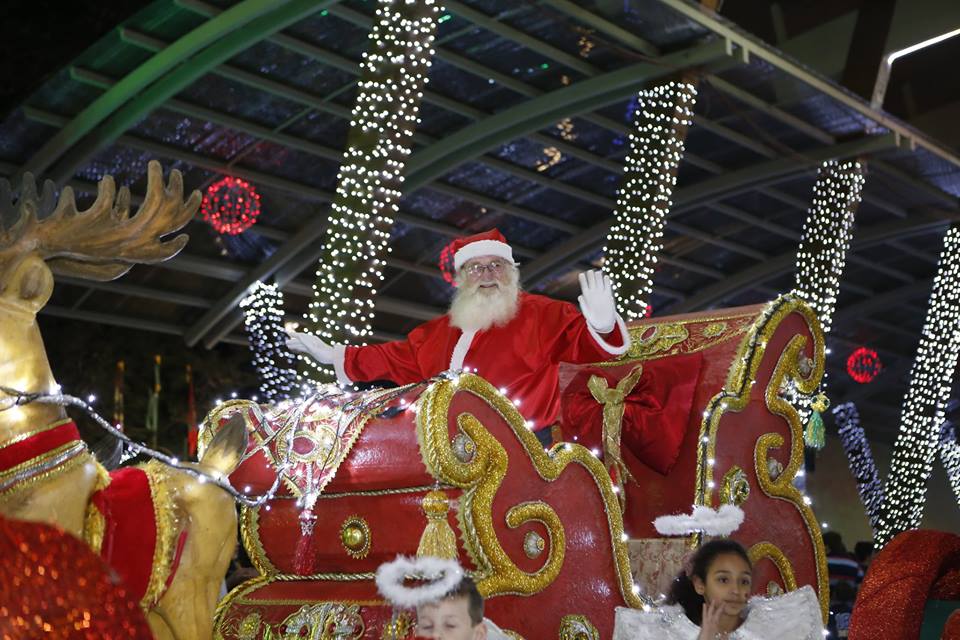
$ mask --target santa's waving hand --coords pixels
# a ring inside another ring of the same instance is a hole
[[[616,306],[610,279],[600,271],[591,270],[580,274],[579,279],[582,293],[578,298],[580,309],[588,324],[599,334],[608,334],[615,328],[617,319]]]

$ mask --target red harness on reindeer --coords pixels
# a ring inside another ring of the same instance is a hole
[[[175,575],[187,534],[178,519],[165,479],[166,467],[154,462],[135,467],[125,467],[109,473],[95,461],[99,476],[95,491],[90,497],[84,525],[84,539],[120,576],[132,597],[145,609],[152,607],[163,595]],[[19,435],[0,445],[0,495],[18,490],[68,470],[91,459],[74,422],[67,419],[37,430]]]

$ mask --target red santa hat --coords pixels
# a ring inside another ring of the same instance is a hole
[[[453,274],[457,271],[469,260],[483,256],[494,256],[503,258],[514,264],[512,249],[505,238],[496,228],[484,232],[465,237],[455,239],[442,251],[440,259],[440,267],[448,281],[453,282]],[[453,268],[451,274],[449,269],[451,260]]]

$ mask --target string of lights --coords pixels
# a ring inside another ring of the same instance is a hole
[[[839,431],[839,436],[848,460],[849,465],[857,484],[858,492],[873,532],[877,532],[884,500],[884,491],[865,432],[861,425],[858,411],[854,402],[847,402],[834,407],[833,412]]]
[[[951,423],[945,422],[941,429],[939,450],[942,463],[946,471],[951,487],[960,506],[960,443],[957,442],[957,435],[954,427]]]
[[[329,343],[364,342],[372,333],[373,299],[383,278],[383,259],[401,193],[405,161],[410,152],[413,133],[420,121],[418,114],[423,87],[428,80],[439,8],[433,0],[417,2],[381,0],[363,59],[346,151],[339,173],[337,190],[325,236],[311,301],[305,319],[307,328]],[[317,379],[329,378],[330,373],[309,357],[299,356],[308,375]]]
[[[240,306],[244,314],[244,322],[250,347],[253,354],[254,365],[260,380],[260,394],[270,403],[290,398],[297,389],[297,371],[291,367],[292,355],[284,346],[285,333],[283,327],[283,293],[276,284],[268,284],[258,281],[251,286],[249,295],[241,301]]]
[[[794,293],[812,307],[820,320],[824,333],[829,333],[846,257],[850,244],[855,213],[860,203],[864,181],[863,166],[859,161],[843,161],[829,160],[821,165],[814,188],[813,202],[804,225],[797,257],[797,272]]]
[[[938,447],[941,427],[945,418],[945,408],[950,394],[960,346],[960,228],[950,228],[946,235],[915,360],[911,369],[910,383],[903,404],[900,427],[893,451],[891,469],[884,488],[885,503],[876,538],[881,547],[899,532],[918,527],[922,516],[927,484]]]
[[[605,269],[617,292],[621,315],[628,321],[649,315],[654,272],[658,254],[662,249],[665,218],[671,206],[677,171],[683,154],[686,131],[691,123],[697,94],[695,84],[674,81],[639,92],[637,100],[638,106],[634,113],[634,128],[629,137],[629,149],[624,166],[624,181],[617,198],[614,223],[607,237],[603,252]]]

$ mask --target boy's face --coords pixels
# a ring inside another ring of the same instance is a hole
[[[487,639],[486,626],[482,623],[473,626],[470,619],[468,601],[467,597],[456,597],[417,607],[417,634],[422,637],[440,640],[483,640]]]

